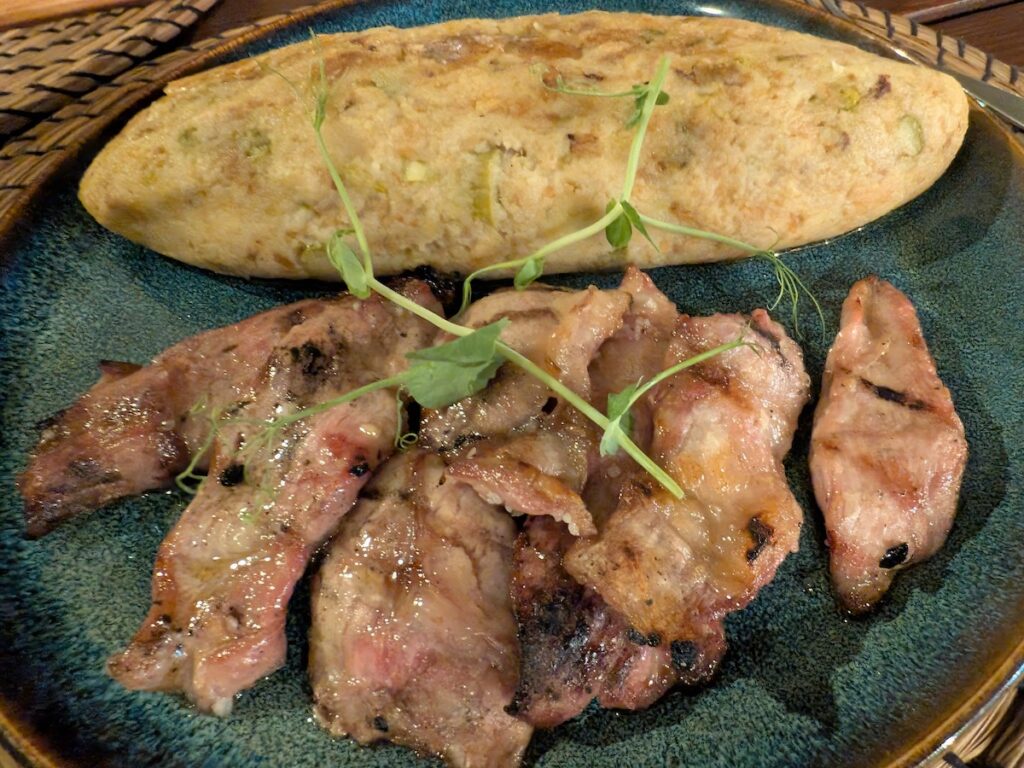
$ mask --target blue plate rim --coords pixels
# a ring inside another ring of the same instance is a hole
[[[219,42],[206,48],[192,44],[174,49],[150,62],[151,67],[163,57],[192,53],[118,102],[118,108],[93,120],[86,135],[77,142],[66,147],[37,182],[23,189],[20,198],[0,219],[0,279],[4,277],[14,250],[11,245],[35,218],[30,206],[54,179],[70,169],[83,155],[96,150],[112,128],[160,94],[169,82],[218,64],[221,59],[283,30],[313,21],[353,5],[371,5],[375,0],[325,0],[319,3],[303,6],[289,13],[254,22],[251,29],[227,38],[231,31],[213,36]],[[1002,698],[1018,685],[1024,688],[1024,614],[1021,610],[1017,645],[1008,647],[984,674],[984,683],[942,716],[935,718],[931,728],[912,742],[896,748],[892,756],[879,768],[906,768],[923,765],[946,754],[958,739],[988,715]],[[18,715],[11,703],[0,697],[0,754],[11,759],[21,768],[84,768],[59,757]],[[767,2],[811,14],[876,48],[884,48],[903,61],[909,60],[894,39],[885,39],[871,34],[849,20],[835,14],[820,0],[767,0]],[[972,111],[980,111],[999,131],[1019,161],[1024,165],[1024,145],[1018,143],[1006,125],[972,103]],[[117,79],[129,79],[140,70],[136,66]]]

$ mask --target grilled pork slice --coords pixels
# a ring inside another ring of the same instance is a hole
[[[292,327],[329,310],[330,301],[309,300],[274,309],[230,326],[201,333],[170,347],[145,368],[127,363],[101,362],[101,378],[82,398],[47,422],[31,461],[17,483],[24,499],[27,532],[32,537],[43,535],[67,517],[100,507],[117,499],[170,485],[208,435],[212,414],[247,402],[253,398],[252,379]]]
[[[224,422],[214,442],[209,477],[159,549],[154,570],[152,608],[127,650],[111,657],[108,672],[129,689],[182,691],[201,709],[224,715],[230,710],[234,695],[281,665],[285,656],[285,616],[288,600],[314,549],[333,531],[376,465],[392,451],[397,419],[393,392],[379,391],[285,427],[279,434],[268,433],[257,421],[288,414],[398,372],[406,363],[404,353],[433,343],[434,329],[395,305],[375,297],[362,302],[346,295],[292,328],[279,342],[253,383],[252,401],[240,409],[235,420]],[[421,282],[408,282],[403,290],[412,300],[437,308],[429,291]]]
[[[515,514],[548,515],[565,522],[573,533],[587,535],[596,532],[592,520],[580,495],[599,445],[600,433],[569,404],[561,401],[541,382],[511,364],[505,364],[487,389],[450,407],[426,414],[422,434],[424,445],[446,451],[451,462],[450,476],[471,484],[486,501],[501,504]],[[626,292],[589,289],[569,293],[543,287],[523,292],[501,292],[477,301],[466,314],[465,323],[475,328],[505,317],[511,321],[501,338],[585,399],[590,398],[589,364],[603,342],[618,329],[631,300]]]
[[[959,488],[967,457],[964,429],[924,341],[914,308],[906,296],[884,280],[870,277],[855,284],[843,306],[840,331],[826,361],[821,397],[816,411],[811,443],[810,468],[817,501],[824,513],[833,583],[839,600],[846,609],[855,613],[866,611],[884,595],[897,571],[932,556],[944,543],[956,511]]]
[[[539,728],[550,728],[577,716],[594,697],[603,707],[633,709],[649,706],[675,684],[678,678],[668,647],[632,629],[619,613],[610,608],[595,590],[580,585],[562,568],[562,557],[575,538],[559,523],[548,517],[530,517],[516,541],[511,592],[516,613],[521,658],[519,683],[509,711]]]
[[[333,735],[350,735],[362,744],[384,739],[442,757],[452,766],[517,766],[533,729],[505,712],[515,689],[518,666],[514,623],[509,596],[511,550],[515,529],[505,512],[481,500],[469,486],[447,479],[440,457],[417,449],[393,458],[373,481],[335,539],[314,583],[309,665],[317,718]]]
[[[663,369],[666,350],[678,323],[679,313],[675,305],[655,285],[647,274],[634,267],[628,267],[619,289],[630,295],[630,305],[619,330],[602,345],[589,368],[593,405],[603,411],[607,408],[608,397],[657,374]],[[588,508],[599,524],[610,515],[618,504],[621,491],[635,475],[646,477],[646,473],[623,451],[606,456],[599,456],[592,467],[583,495]],[[652,435],[652,410],[650,400],[645,398],[635,404],[630,412],[633,418],[632,439],[645,452],[649,451]]]
[[[755,348],[739,347],[670,378],[653,392],[653,457],[680,483],[687,496],[677,500],[647,477],[633,476],[623,490],[617,507],[594,539],[574,542],[563,560],[566,568],[579,582],[591,586],[639,632],[659,647],[666,643],[674,665],[685,680],[696,681],[712,674],[724,650],[722,619],[730,612],[744,607],[771,578],[786,555],[797,548],[802,513],[786,482],[781,459],[789,449],[799,412],[807,401],[809,384],[799,347],[760,309],[749,319],[736,315],[681,318],[663,364],[670,364],[745,334]]]
[[[580,584],[567,573],[561,560],[575,538],[552,518],[529,519],[516,544],[513,574],[513,597],[519,628],[521,672],[512,711],[537,727],[552,727],[579,714],[594,697],[603,707],[633,709],[649,706],[685,675],[673,664],[669,647],[633,629],[620,613],[608,606],[595,589]],[[602,345],[588,368],[593,405],[605,409],[608,395],[656,374],[662,368],[666,346],[675,328],[679,312],[642,271],[629,268],[619,289],[629,295],[630,303],[619,329]],[[615,509],[622,488],[635,476],[645,474],[624,452],[602,457],[592,452],[582,498],[599,527]],[[645,450],[649,448],[651,435],[651,410],[645,400],[634,407],[633,439]]]

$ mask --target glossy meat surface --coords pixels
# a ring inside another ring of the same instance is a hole
[[[445,451],[451,463],[450,475],[472,485],[485,500],[503,505],[513,514],[546,515],[565,522],[575,535],[594,534],[593,521],[580,495],[596,457],[600,434],[589,421],[528,374],[506,362],[487,389],[448,408],[426,414],[422,434],[424,445]],[[590,397],[589,364],[599,348],[620,327],[631,298],[623,291],[601,291],[593,287],[572,293],[541,287],[523,292],[498,292],[476,302],[467,312],[463,322],[476,328],[504,316],[511,321],[501,338],[585,399]]]
[[[948,389],[942,384],[923,338],[917,316],[908,298],[887,282],[871,276],[854,285],[843,307],[840,331],[827,359],[820,400],[815,415],[810,458],[813,487],[825,519],[833,584],[842,606],[855,613],[867,610],[885,594],[896,572],[933,555],[944,543],[955,516],[960,483],[968,454],[963,426],[956,413]]]
[[[271,310],[236,324],[198,334],[169,348],[144,367],[123,363],[101,362],[101,378],[84,396],[47,422],[29,465],[18,481],[24,501],[27,533],[32,536],[42,536],[67,517],[100,507],[114,500],[170,485],[209,434],[210,413],[253,399],[253,378],[266,362],[272,349],[303,319],[324,312],[330,302],[311,299]]]
[[[154,570],[152,608],[128,648],[110,659],[107,670],[122,684],[133,689],[183,691],[199,708],[219,714],[230,712],[233,696],[278,667],[285,656],[284,622],[288,600],[314,549],[333,531],[376,465],[391,453],[397,427],[394,393],[382,390],[289,425],[269,441],[260,420],[291,413],[400,371],[406,364],[404,353],[431,344],[434,328],[376,296],[362,302],[346,295],[294,326],[276,346],[254,385],[253,399],[222,425],[214,442],[209,476],[159,549]],[[435,307],[433,298],[424,284],[408,281],[403,290],[414,300]]]
[[[675,305],[654,284],[648,275],[635,267],[629,267],[619,288],[630,296],[630,305],[619,330],[604,343],[589,367],[593,405],[603,411],[607,409],[608,396],[657,375],[664,367],[666,350],[677,325],[679,313]],[[634,476],[646,477],[646,473],[623,450],[611,455],[598,457],[593,464],[583,494],[586,505],[599,524],[613,512],[618,503],[621,492]],[[632,439],[642,450],[649,452],[652,435],[652,405],[649,398],[643,398],[630,409],[633,419]]]
[[[517,715],[538,727],[551,727],[577,716],[594,697],[603,707],[633,709],[649,706],[681,678],[666,644],[652,645],[651,638],[634,630],[620,613],[609,607],[595,589],[579,584],[563,567],[562,558],[575,538],[551,516],[528,520],[516,543],[512,591],[519,629],[521,675],[513,708]],[[659,372],[678,314],[676,308],[642,271],[629,268],[619,289],[629,296],[629,306],[617,331],[603,343],[590,363],[588,374],[593,405],[604,409],[608,395]],[[599,525],[615,509],[621,488],[642,471],[624,452],[602,457],[592,450],[581,498]],[[645,451],[650,446],[651,412],[644,401],[634,408],[634,438]]]
[[[367,488],[361,501],[343,524],[314,583],[312,627],[310,637],[310,670],[317,720],[334,735],[350,735],[361,743],[387,740],[440,756],[451,766],[517,766],[533,729],[505,712],[515,690],[518,662],[509,586],[514,525],[505,512],[481,500],[469,486],[447,478],[440,457],[417,449],[393,458]]]
[[[662,696],[678,679],[667,646],[650,643],[648,637],[637,632],[592,589],[580,585],[562,567],[562,557],[575,538],[559,523],[548,517],[529,518],[516,541],[512,583],[512,595],[517,618],[521,658],[519,683],[510,711],[539,728],[550,728],[577,716],[594,697],[603,707],[632,709],[645,708]]]
[[[667,645],[682,679],[693,682],[710,676],[724,650],[722,621],[727,614],[746,605],[771,578],[786,555],[797,548],[802,513],[786,483],[781,460],[789,448],[798,415],[807,399],[809,382],[798,346],[760,309],[750,319],[736,315],[680,318],[663,367],[743,335],[756,349],[741,346],[674,376],[652,391],[652,455],[682,486],[687,496],[678,501],[647,477],[634,476],[625,484],[616,508],[594,539],[577,541],[565,556],[565,567],[578,581],[592,586],[642,634]]]

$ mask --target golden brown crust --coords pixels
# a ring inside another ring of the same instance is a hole
[[[881,58],[842,44],[742,21],[593,12],[493,20],[470,19],[413,29],[384,28],[320,38],[331,86],[324,133],[365,224],[380,274],[393,273],[421,264],[462,272],[519,256],[600,217],[608,200],[619,194],[632,132],[626,125],[633,100],[567,96],[543,88],[542,77],[618,92],[650,78],[662,53],[672,57],[665,89],[671,99],[651,121],[633,200],[648,215],[719,232],[762,246],[790,247],[840,234],[875,219],[921,193],[943,173],[961,144],[967,125],[967,100],[957,83],[941,73]],[[317,56],[312,43],[302,43],[177,81],[103,150],[86,173],[79,193],[84,205],[104,226],[174,258],[221,272],[259,276],[336,278],[321,245],[346,219],[316,149],[307,111],[277,72],[286,75],[309,100]],[[613,252],[599,236],[550,257],[550,272],[707,261],[739,256],[734,250],[696,239],[656,234],[660,255],[638,237],[626,251]]]

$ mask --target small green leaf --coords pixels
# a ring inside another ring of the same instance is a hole
[[[526,288],[542,276],[544,265],[544,257],[533,257],[524,262],[515,274],[514,281],[514,287],[518,290],[522,290]]]
[[[325,120],[329,89],[325,63],[318,35],[310,28],[310,35],[316,54],[318,66],[318,81],[314,89],[314,102],[313,125],[315,130],[319,132]]]
[[[656,98],[656,105],[660,106],[669,103],[669,96],[665,91],[660,91]]]
[[[334,232],[327,246],[327,254],[330,262],[340,274],[350,293],[360,299],[367,299],[370,294],[368,276],[361,262],[353,250],[343,239],[351,230],[343,230],[339,229]]]
[[[639,383],[629,386],[617,393],[608,394],[607,405],[607,415],[609,419],[609,424],[602,437],[600,445],[600,452],[602,456],[612,455],[620,450],[619,440],[622,434],[627,436],[631,433],[633,425],[633,418],[630,409],[640,384]]]
[[[621,203],[625,217],[634,228],[649,242],[656,252],[661,253],[657,245],[653,240],[647,230],[637,210],[628,202],[624,200]]]
[[[495,374],[504,360],[496,349],[501,330],[508,324],[508,319],[503,319],[442,345],[412,352],[406,356],[413,363],[400,377],[402,385],[415,400],[426,408],[439,408],[448,406],[483,389]]]
[[[632,226],[627,216],[623,213],[606,227],[605,232],[607,240],[612,247],[616,249],[620,249],[627,246],[632,236]],[[609,202],[606,208],[606,213],[611,211],[617,203],[614,200]]]
[[[643,114],[643,109],[645,101],[645,92],[642,92],[634,98],[634,109],[627,120],[625,125],[628,129],[634,127],[640,120]]]
[[[607,400],[607,416],[611,419],[619,419],[628,413],[635,395],[640,385],[640,381],[637,384],[631,385],[616,393],[609,394]]]

